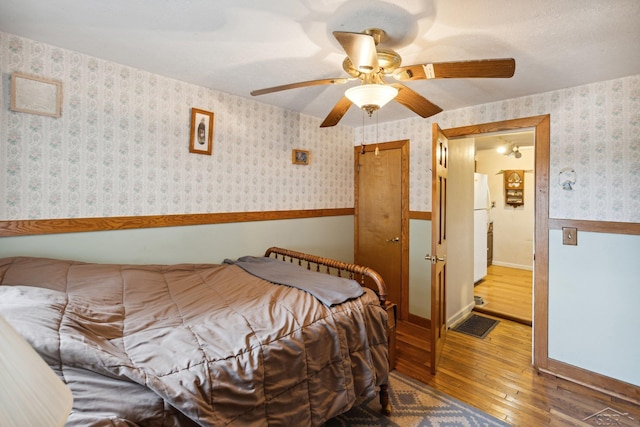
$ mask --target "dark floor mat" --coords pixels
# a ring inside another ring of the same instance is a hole
[[[500,321],[493,319],[473,314],[472,315],[452,329],[455,331],[463,333],[480,338],[485,338],[489,333]]]

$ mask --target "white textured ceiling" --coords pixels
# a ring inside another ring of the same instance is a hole
[[[359,32],[368,27],[382,27],[389,35],[387,46],[400,52],[404,65],[433,62],[512,57],[516,60],[516,75],[510,79],[450,79],[407,82],[410,87],[445,110],[449,110],[626,76],[640,73],[640,0],[401,0],[395,1],[361,0],[0,0],[0,30],[250,99],[250,90],[301,81],[346,76],[341,67],[345,54],[331,34],[335,30]],[[253,99],[323,119],[342,95],[346,85],[302,88],[265,95]],[[415,117],[413,113],[395,102],[379,111],[379,122]],[[356,126],[362,123],[362,113],[353,105],[340,124]]]

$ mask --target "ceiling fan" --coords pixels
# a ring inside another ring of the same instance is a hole
[[[509,156],[513,155],[517,159],[521,158],[522,154],[520,151],[520,146],[512,142],[504,141],[500,136],[499,140],[503,142],[499,147],[498,145],[497,152],[506,155],[504,156]]]
[[[348,55],[343,62],[343,68],[350,77],[321,79],[288,84],[252,91],[251,95],[256,96],[291,89],[311,86],[344,84],[353,80],[361,80],[361,85],[348,89],[343,97],[336,104],[320,126],[327,127],[336,125],[346,113],[354,102],[370,115],[392,99],[424,118],[434,115],[442,111],[441,108],[400,82],[428,79],[455,78],[511,78],[515,71],[515,60],[511,58],[432,63],[401,66],[401,56],[391,49],[378,46],[387,34],[382,29],[371,28],[359,33],[334,31],[333,35]],[[399,82],[388,83],[384,80],[389,77]]]

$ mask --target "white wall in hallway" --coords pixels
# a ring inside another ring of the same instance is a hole
[[[533,147],[521,147],[522,158],[517,159],[513,156],[506,156],[494,150],[482,150],[477,152],[476,157],[478,173],[488,174],[491,199],[495,204],[490,214],[494,223],[493,246],[493,264],[508,267],[531,270],[533,266],[533,253],[535,192],[534,151]],[[504,175],[498,172],[504,170],[525,170],[525,204],[516,208],[505,204],[504,191]]]
[[[473,138],[449,140],[449,162],[447,186],[447,207],[446,211],[447,237],[447,281],[446,314],[447,322],[450,326],[472,310],[474,303],[473,293],[474,281],[474,215],[473,209],[474,197],[474,151],[475,142]]]

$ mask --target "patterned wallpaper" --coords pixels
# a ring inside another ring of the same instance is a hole
[[[23,219],[88,217],[333,208],[353,207],[353,129],[341,126],[329,129],[319,129],[320,120],[103,60],[0,32],[0,69],[2,73],[0,126],[0,219]],[[63,86],[62,118],[55,118],[9,111],[10,73],[16,71],[62,81]],[[213,156],[189,153],[190,111],[192,107],[215,112]],[[291,154],[293,148],[310,150],[310,165],[292,165]]]
[[[633,222],[640,222],[640,75],[452,111],[446,111],[430,119],[416,118],[353,129],[345,126],[319,130],[320,120],[256,102],[0,32],[0,69],[2,73],[0,127],[0,219],[62,218],[353,207],[353,143],[368,142],[411,139],[411,173],[410,210],[430,211],[431,123],[436,120],[443,129],[545,114],[551,114],[551,174],[550,215],[555,218]],[[64,86],[63,115],[58,119],[9,111],[9,75],[14,70],[62,81]],[[188,153],[190,107],[215,112],[213,156]],[[572,191],[562,190],[557,178],[563,168],[574,168],[578,180]],[[291,165],[291,151],[294,147],[311,150],[310,166]]]
[[[631,222],[640,222],[640,74],[619,79],[452,111],[445,111],[430,119],[417,118],[394,122],[365,127],[364,142],[410,139],[411,173],[410,209],[430,211],[431,165],[431,125],[435,120],[443,129],[547,114],[551,114],[550,171],[550,217],[555,218]],[[563,190],[560,184],[559,173],[566,168],[572,168],[576,175],[576,183],[571,191]],[[356,141],[363,141],[363,129],[356,129]]]

